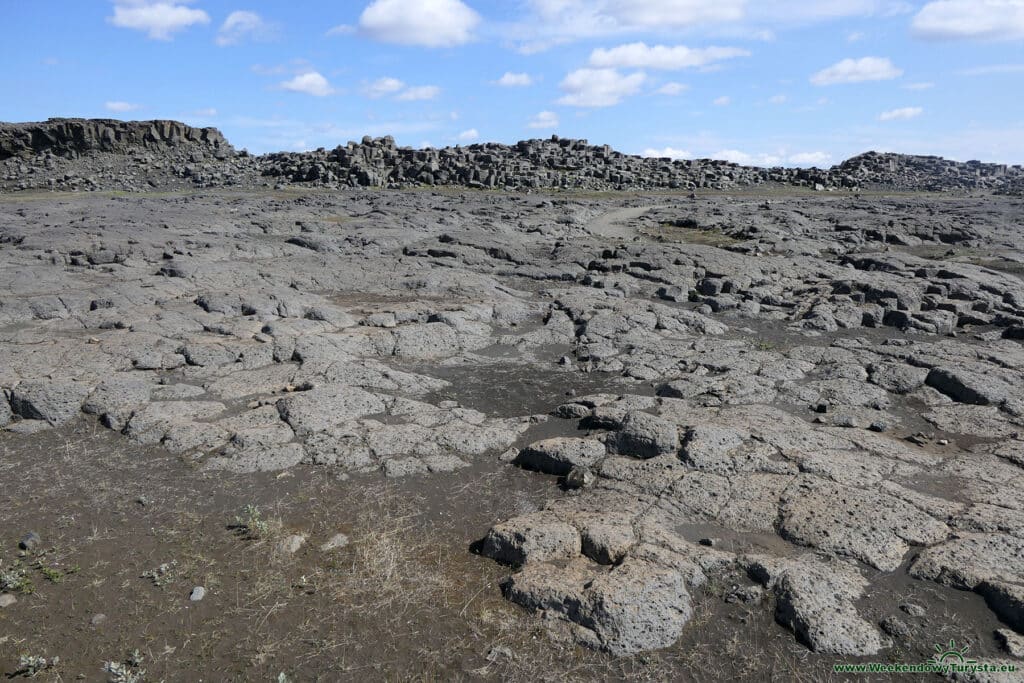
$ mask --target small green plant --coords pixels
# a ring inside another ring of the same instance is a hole
[[[40,570],[44,577],[53,583],[59,584],[63,582],[65,577],[65,572],[57,568],[42,566]]]
[[[60,657],[55,657],[48,659],[39,655],[22,654],[19,658],[17,674],[27,677],[33,677],[45,670],[57,667],[60,661]]]
[[[153,569],[145,571],[141,574],[141,578],[149,578],[155,586],[162,587],[173,582],[177,563],[176,559],[168,563],[164,563]]]
[[[247,504],[240,515],[236,517],[233,526],[242,536],[249,538],[256,539],[264,537],[268,535],[270,530],[270,525],[263,517],[258,507],[252,504]]]
[[[775,350],[776,346],[773,342],[766,340],[760,339],[762,340],[758,340],[754,343],[754,347],[761,351],[768,351]]]
[[[141,667],[145,657],[136,649],[124,660],[120,662],[109,661],[104,663],[103,667],[103,671],[107,673],[109,683],[142,683],[146,672]]]
[[[0,592],[9,592],[27,594],[33,593],[35,589],[32,581],[24,569],[16,566],[5,570],[0,570]]]

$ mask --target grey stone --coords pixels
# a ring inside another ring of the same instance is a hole
[[[643,459],[653,458],[660,455],[677,453],[679,446],[678,428],[675,424],[657,416],[640,411],[628,411],[613,443],[613,449],[617,453]]]
[[[556,437],[532,443],[520,451],[514,461],[519,466],[553,475],[567,475],[576,467],[588,468],[598,463],[605,455],[606,449],[604,444],[597,440],[567,437]]]
[[[529,563],[543,562],[554,559],[568,559],[578,556],[582,550],[580,532],[573,526],[562,521],[554,514],[542,511],[514,518],[491,528],[485,538],[481,551],[483,555],[503,563],[517,566]]]
[[[36,531],[28,531],[20,540],[18,545],[20,549],[29,551],[33,550],[42,543],[42,538]]]
[[[79,414],[83,402],[92,389],[89,385],[73,381],[55,380],[23,381],[12,390],[10,404],[15,414],[27,419],[45,420],[51,424],[57,426],[68,423]]]

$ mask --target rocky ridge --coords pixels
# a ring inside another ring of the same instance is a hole
[[[390,135],[308,152],[278,152],[255,157],[235,152],[216,128],[193,128],[174,121],[123,122],[114,120],[51,119],[42,123],[0,124],[0,189],[103,189],[142,190],[154,188],[243,186],[248,187],[289,184],[323,187],[373,187],[450,186],[525,190],[556,189],[615,191],[726,189],[772,184],[824,190],[885,189],[911,191],[981,191],[1017,194],[1024,192],[1024,170],[1019,166],[951,161],[936,157],[866,153],[829,168],[757,168],[711,159],[680,160],[631,156],[581,140],[559,138],[523,140],[513,145],[485,143],[451,147],[419,149],[397,146]]]

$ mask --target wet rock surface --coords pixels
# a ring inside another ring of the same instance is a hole
[[[0,200],[0,420],[1,440],[90,420],[135,444],[162,448],[214,477],[310,468],[329,476],[372,474],[394,480],[425,480],[489,462],[550,483],[550,498],[540,509],[519,510],[511,503],[479,544],[478,552],[511,568],[503,595],[538,614],[554,633],[617,656],[670,647],[683,636],[701,604],[728,600],[771,615],[802,646],[822,655],[875,656],[916,631],[932,604],[881,615],[870,601],[888,580],[969,594],[1010,632],[1024,629],[1024,393],[1024,289],[1020,235],[1024,207],[1016,198],[921,195],[629,195],[605,197],[352,189],[343,192],[218,190],[155,196],[6,194]],[[282,554],[311,555],[294,534]]]

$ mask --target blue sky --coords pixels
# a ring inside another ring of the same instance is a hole
[[[287,3],[258,0],[9,0],[3,4],[8,29],[0,47],[1,120],[36,121],[53,116],[112,117],[126,119],[170,118],[219,127],[236,147],[258,152],[332,147],[366,135],[393,134],[400,144],[440,146],[481,141],[509,142],[555,134],[609,144],[627,153],[720,158],[765,165],[828,165],[870,149],[1024,164],[1024,0],[553,0],[309,0]]]

